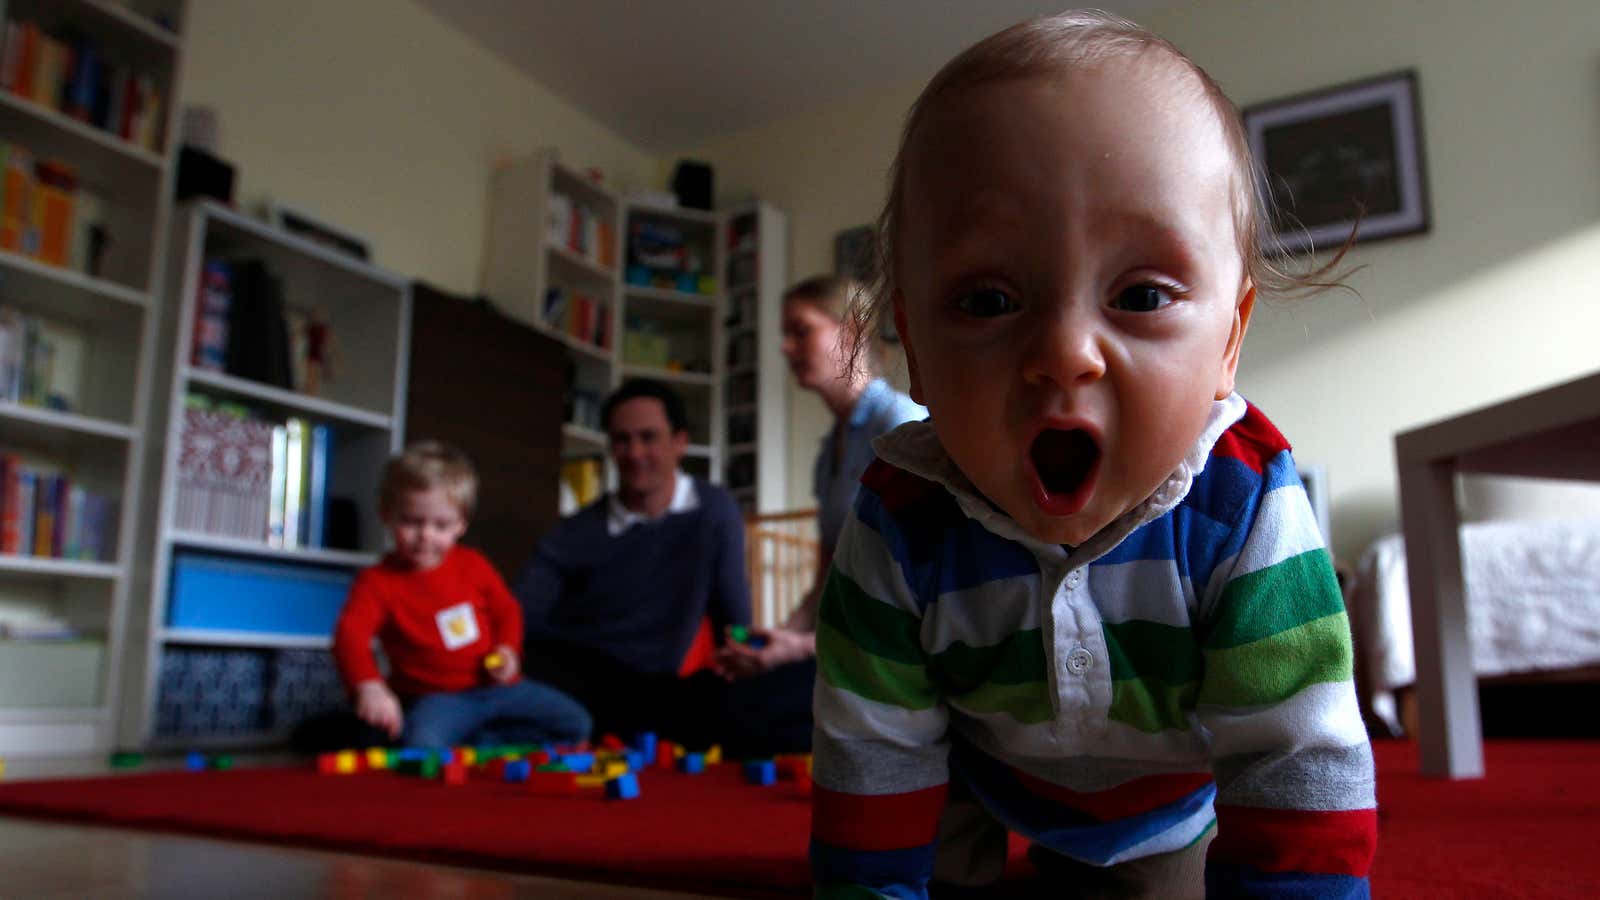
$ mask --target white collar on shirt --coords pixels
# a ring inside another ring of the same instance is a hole
[[[628,509],[623,505],[617,493],[613,491],[608,498],[607,532],[610,537],[618,536],[636,524],[652,521],[652,517]],[[699,508],[699,498],[692,478],[680,470],[676,475],[673,496],[666,511],[658,519],[673,514],[693,511]]]

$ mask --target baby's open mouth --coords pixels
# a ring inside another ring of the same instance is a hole
[[[1047,429],[1034,439],[1029,456],[1037,477],[1040,505],[1048,513],[1054,515],[1071,515],[1080,510],[1087,501],[1100,456],[1100,450],[1094,438],[1082,429]]]

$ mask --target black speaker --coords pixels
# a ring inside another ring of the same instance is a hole
[[[203,150],[184,144],[179,151],[176,185],[176,199],[180,201],[197,196],[214,198],[226,204],[232,204],[235,174],[233,166]]]
[[[672,188],[677,197],[679,204],[684,207],[709,211],[712,207],[713,185],[713,171],[709,164],[691,160],[680,160],[675,166],[672,182]]]

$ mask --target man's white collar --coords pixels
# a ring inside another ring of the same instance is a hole
[[[880,458],[900,469],[942,485],[955,497],[965,514],[996,534],[1037,549],[1059,554],[1061,550],[1032,538],[1009,516],[989,503],[955,465],[940,443],[931,421],[906,423],[874,440],[873,446]],[[1112,548],[1135,529],[1173,509],[1186,495],[1195,477],[1203,470],[1215,445],[1225,431],[1243,418],[1248,406],[1237,392],[1213,403],[1206,427],[1176,469],[1147,499],[1119,517],[1071,553],[1075,559],[1085,554],[1090,561]]]
[[[618,536],[636,524],[652,521],[652,517],[627,509],[616,492],[612,492],[608,499],[607,531],[611,537]],[[699,508],[699,499],[692,477],[679,470],[676,475],[673,495],[668,507],[658,519],[669,515],[693,511]]]

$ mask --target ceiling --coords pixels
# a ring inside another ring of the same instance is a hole
[[[424,7],[536,81],[645,150],[662,154],[683,149],[711,136],[740,130],[888,87],[926,79],[945,61],[976,40],[1017,20],[1062,9],[1060,0],[661,0],[419,0]],[[1171,0],[1115,0],[1100,5],[1133,17]]]

